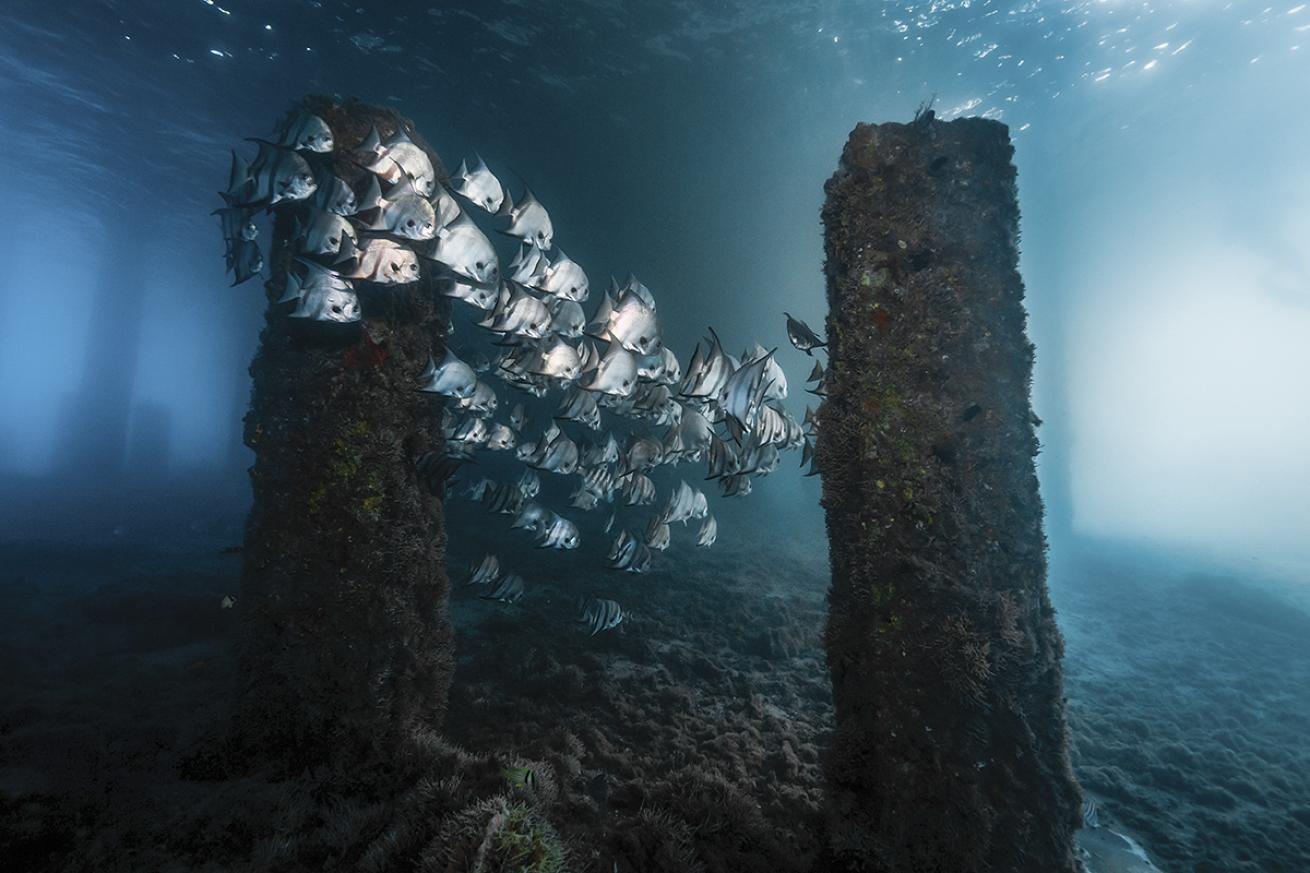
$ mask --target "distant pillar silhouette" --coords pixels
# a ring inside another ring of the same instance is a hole
[[[236,738],[247,750],[291,765],[354,762],[385,756],[412,728],[438,726],[444,715],[453,662],[442,506],[420,487],[413,460],[420,452],[441,447],[440,403],[415,389],[431,351],[441,359],[450,310],[426,273],[418,283],[362,290],[364,322],[351,325],[308,323],[286,317],[286,306],[270,307],[252,367],[251,405],[245,420],[245,442],[253,451],[253,504],[245,533],[241,589],[239,657],[243,683],[237,711]],[[374,124],[385,139],[403,124],[416,144],[428,148],[409,123],[387,109],[310,97],[303,105],[330,124],[340,153],[360,143]],[[271,301],[281,295],[291,254],[291,215],[281,214],[268,251],[272,277],[265,290]],[[365,170],[339,155],[334,171],[359,189]],[[445,173],[429,149],[440,180]]]
[[[140,471],[141,478],[152,481],[168,473],[171,457],[171,413],[169,407],[153,403],[139,403],[132,406],[130,440],[127,453],[127,469]]]
[[[1024,288],[1017,270],[1018,218],[1012,150],[1005,125],[975,118],[942,123],[927,112],[910,124],[858,125],[847,143],[824,206],[830,349],[829,395],[821,410],[817,448],[833,563],[826,645],[836,708],[836,731],[826,765],[829,869],[839,871],[1059,873],[1076,869],[1072,837],[1079,820],[1080,795],[1068,759],[1061,665],[1062,642],[1047,595],[1042,509],[1033,462],[1038,447],[1028,392],[1034,352],[1025,334]]]
[[[67,399],[61,422],[60,448],[55,462],[59,473],[77,476],[84,495],[99,500],[115,493],[124,469],[133,389],[135,383],[146,290],[143,274],[144,241],[150,232],[117,216],[107,216],[103,255],[98,269],[79,386]]]

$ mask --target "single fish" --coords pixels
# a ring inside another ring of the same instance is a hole
[[[622,472],[627,473],[633,471],[648,471],[659,465],[663,459],[663,451],[661,441],[649,436],[638,436],[634,435],[630,438],[624,459],[625,463]]]
[[[458,203],[449,191],[443,185],[436,185],[434,194],[429,198],[436,217],[438,229],[448,227],[463,214]]]
[[[494,555],[487,554],[479,564],[470,566],[469,578],[464,582],[465,586],[480,586],[496,581],[500,574],[500,566],[498,558]]]
[[[480,596],[485,599],[489,599],[511,604],[515,603],[523,596],[525,589],[525,583],[521,576],[514,574],[508,574],[493,586],[489,586]]]
[[[588,602],[580,602],[578,621],[584,625],[590,636],[619,626],[624,619],[624,613],[620,605],[614,600],[593,598]]]
[[[254,209],[249,207],[231,206],[218,209],[211,213],[219,216],[224,240],[230,243],[241,240],[252,241],[258,237],[258,228],[253,219]]]
[[[684,523],[692,517],[696,504],[696,492],[683,480],[671,494],[660,516],[661,520],[667,523]]]
[[[696,457],[709,448],[711,439],[713,435],[713,425],[697,408],[687,405],[683,405],[680,421],[677,427],[678,441],[681,453],[690,457]]]
[[[668,524],[657,516],[651,518],[645,533],[645,545],[653,551],[665,551],[671,543],[671,530]]]
[[[521,431],[526,421],[526,413],[522,403],[518,403],[511,409],[509,417],[509,426],[516,431]]]
[[[449,455],[443,452],[429,451],[419,456],[415,461],[416,473],[419,481],[431,495],[444,499],[446,488],[456,471],[465,464],[470,462],[468,458]]]
[[[468,364],[458,358],[451,349],[447,346],[442,363],[438,366],[431,356],[426,368],[419,378],[422,384],[419,390],[429,393],[436,393],[444,396],[462,398],[471,396],[475,392],[478,381],[476,374]]]
[[[357,149],[364,157],[365,168],[394,184],[407,177],[412,181],[415,189],[424,197],[431,197],[435,188],[435,173],[431,160],[425,151],[415,144],[402,129],[398,128],[385,142],[381,140],[379,132],[374,126]]]
[[[628,506],[653,504],[656,494],[656,486],[650,478],[639,472],[631,472],[619,478],[621,492]]]
[[[486,443],[487,448],[492,451],[499,451],[513,449],[517,441],[517,435],[512,429],[501,423],[496,423],[492,428]]]
[[[540,493],[541,482],[538,474],[534,471],[529,469],[524,471],[517,485],[518,490],[524,497],[531,498],[536,496]]]
[[[511,529],[523,529],[534,535],[542,533],[550,522],[553,513],[538,503],[528,502],[522,505],[511,525]]]
[[[585,302],[589,294],[589,281],[583,269],[560,249],[558,258],[545,269],[538,284],[534,286],[547,293],[562,299],[578,302]]]
[[[437,219],[432,203],[417,191],[407,176],[391,188],[384,198],[377,176],[370,180],[369,189],[360,203],[357,218],[366,229],[388,233],[414,240],[431,240],[437,235]]]
[[[609,559],[613,568],[636,574],[646,572],[649,568],[652,558],[651,550],[639,539],[632,536],[624,529],[619,535],[611,549]]]
[[[225,609],[231,609],[235,607],[237,602],[235,597],[226,593],[220,601],[220,608]]]
[[[489,511],[501,514],[517,514],[523,504],[524,496],[516,485],[509,483],[501,483],[485,495],[483,500]]]
[[[698,547],[708,548],[714,544],[717,538],[717,522],[713,515],[708,515],[699,530],[697,543]]]
[[[760,406],[769,388],[768,374],[773,352],[769,351],[761,358],[743,364],[735,370],[724,385],[719,395],[719,402],[727,417],[743,431],[749,432],[754,424]]]
[[[495,284],[499,279],[500,271],[496,253],[487,237],[467,215],[461,215],[439,231],[425,253],[425,257],[443,264],[456,274],[483,284]]]
[[[301,240],[300,249],[302,253],[319,256],[329,256],[348,255],[357,247],[359,242],[357,232],[351,223],[337,213],[315,207],[310,207],[307,222],[298,235]],[[344,250],[342,244],[349,240],[349,244]]]
[[[342,273],[348,278],[359,279],[380,284],[406,284],[418,281],[420,274],[418,259],[413,251],[391,240],[380,238],[369,238],[364,241],[351,271]]]
[[[474,391],[469,396],[457,399],[456,404],[459,409],[464,410],[479,418],[485,418],[494,414],[498,405],[498,399],[494,390],[488,383],[478,380],[475,385]],[[470,368],[476,373],[477,369],[470,364]]]
[[[553,298],[546,303],[552,314],[550,332],[567,339],[576,339],[582,337],[586,321],[585,315],[579,303],[576,301],[559,298]]]
[[[342,216],[351,216],[357,211],[357,200],[354,191],[341,179],[327,171],[321,171],[316,178],[317,189],[313,201],[315,206]]]
[[[358,298],[351,283],[336,273],[316,263],[298,258],[297,263],[306,269],[303,278],[288,270],[287,286],[278,303],[297,300],[297,305],[288,317],[342,323],[352,323],[360,320],[361,314]]]
[[[813,349],[826,346],[826,341],[822,339],[803,321],[795,318],[788,313],[784,312],[787,320],[786,327],[789,340],[795,348],[812,356]]]
[[[580,485],[570,496],[570,505],[585,511],[589,511],[593,509],[598,505],[600,498],[595,494],[587,489],[584,485]]]
[[[496,307],[485,326],[493,331],[533,339],[542,339],[548,334],[552,318],[550,311],[543,302],[532,295],[522,286],[515,283],[504,283],[511,289],[507,298],[503,289]]]
[[[756,342],[751,349],[743,353],[742,358],[743,365],[756,361],[767,356],[769,360],[765,368],[764,378],[767,385],[763,400],[769,401],[786,399],[788,391],[787,381],[785,373],[772,355]]]
[[[654,308],[647,305],[639,295],[630,293],[621,299],[610,315],[608,333],[610,338],[621,344],[626,349],[638,355],[652,355],[662,352],[662,342]]]
[[[451,298],[460,300],[477,308],[486,311],[494,309],[498,295],[498,284],[483,284],[475,282],[466,278],[452,275],[439,281],[436,286],[437,293]]]
[[[259,274],[263,270],[264,262],[258,243],[248,239],[240,239],[230,242],[229,268],[234,274],[233,286],[238,285]]]
[[[489,169],[481,157],[475,153],[476,164],[469,170],[466,161],[462,161],[456,172],[450,179],[457,193],[488,212],[494,214],[500,209],[505,197],[505,191],[500,181]]]
[[[579,530],[575,524],[559,515],[553,514],[539,539],[538,547],[565,550],[570,550],[578,548],[580,541]]]
[[[546,443],[546,447],[539,458],[534,458],[530,465],[538,469],[563,475],[570,475],[577,470],[579,459],[579,451],[576,443],[560,431],[548,444],[543,438],[542,443]]]
[[[291,117],[283,128],[276,144],[288,148],[319,153],[327,153],[332,151],[335,145],[332,131],[322,118],[301,109]]]
[[[548,256],[535,246],[528,242],[523,242],[509,266],[511,280],[530,287],[538,287],[544,277],[545,271],[550,265]]]
[[[580,367],[580,363],[577,349],[562,339],[558,338],[550,346],[541,352],[537,363],[530,372],[570,382],[577,378]]]
[[[507,192],[497,214],[509,217],[510,223],[504,233],[529,242],[542,251],[548,251],[552,247],[554,230],[549,214],[528,188],[517,205]]]
[[[732,373],[733,367],[728,355],[724,351],[715,330],[709,328],[710,337],[706,339],[707,350],[703,353],[699,343],[695,349],[692,360],[688,366],[680,390],[683,396],[694,398],[717,398]]]
[[[597,369],[590,383],[582,386],[588,390],[618,397],[628,397],[633,391],[636,383],[637,369],[637,359],[632,353],[617,343],[612,343]]]
[[[478,447],[485,443],[489,435],[489,428],[484,418],[470,417],[463,421],[451,436],[451,440],[461,445],[468,454]]]
[[[579,422],[594,430],[598,430],[601,425],[601,415],[598,404],[598,394],[574,386],[569,388],[556,412],[556,418],[564,420],[570,420]]]
[[[737,475],[726,476],[720,480],[723,490],[723,496],[728,497],[743,497],[751,494],[752,486],[750,476],[746,474],[735,474]]]
[[[248,163],[234,151],[228,189],[221,194],[229,206],[274,205],[280,203],[307,199],[317,190],[317,183],[308,163],[297,152],[263,141],[258,141],[259,151],[254,161]]]
[[[717,435],[711,434],[710,446],[708,453],[708,464],[707,479],[714,479],[732,475],[736,470],[738,461],[736,453],[730,444],[720,439]]]

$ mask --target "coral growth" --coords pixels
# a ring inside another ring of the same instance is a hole
[[[824,205],[831,361],[816,454],[823,478],[833,577],[826,639],[838,723],[826,768],[829,812],[828,868],[835,870],[1068,871],[1074,869],[1072,834],[1078,822],[1079,794],[1069,765],[1061,683],[1062,643],[1046,593],[1042,513],[1033,461],[1038,448],[1028,394],[1032,362],[1017,266],[1017,209],[1011,147],[1003,124],[976,119],[939,123],[926,108],[911,124],[858,125],[850,136]]]

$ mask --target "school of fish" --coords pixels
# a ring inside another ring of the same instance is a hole
[[[572,481],[571,509],[605,514],[606,560],[613,570],[641,574],[678,536],[706,549],[716,542],[719,529],[706,493],[686,480],[716,482],[723,498],[749,495],[753,480],[775,471],[783,451],[799,449],[812,476],[818,417],[809,407],[799,423],[784,407],[789,383],[773,352],[755,343],[738,357],[727,353],[712,327],[685,367],[663,342],[655,296],[636,276],[610,282],[587,315],[592,288],[585,270],[554,244],[555,228],[546,208],[527,187],[517,201],[479,155],[442,180],[427,153],[399,128],[385,140],[375,128],[344,154],[325,120],[303,110],[290,118],[275,140],[254,140],[259,151],[250,161],[235,152],[219,218],[234,286],[263,273],[256,216],[291,211],[294,264],[275,304],[291,318],[350,325],[363,319],[359,295],[382,286],[412,283],[430,271],[441,294],[469,306],[494,341],[495,357],[474,351],[458,356],[448,342],[415,377],[415,389],[446,398],[441,417],[445,446],[415,458],[416,477],[430,492],[445,499],[456,474],[480,452],[505,453],[525,468],[518,478],[479,477],[460,493],[501,515],[545,549],[576,550],[583,540],[577,522],[538,502],[542,473]],[[498,557],[489,555],[471,570],[467,582],[486,599],[515,603],[527,590],[522,575],[501,573]],[[618,627],[627,615],[614,600],[580,601],[577,619],[591,635]],[[524,393],[538,408],[559,397],[546,425],[530,428],[525,402],[516,402],[498,422],[504,388]],[[498,252],[474,214],[507,222],[499,231],[519,241],[513,258],[502,272]],[[809,356],[826,344],[806,323],[784,312],[789,342]],[[332,172],[340,155],[367,171],[367,182],[359,192]],[[827,373],[817,361],[807,383],[818,397],[826,396]],[[704,470],[684,474],[662,494],[657,479],[677,477],[668,470],[695,463]]]

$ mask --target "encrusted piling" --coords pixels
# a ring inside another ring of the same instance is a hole
[[[931,873],[1072,871],[1081,797],[1069,764],[1061,669],[1062,641],[1047,594],[1042,510],[1034,464],[1038,446],[1029,394],[1034,351],[1025,333],[1024,289],[1018,270],[1018,209],[1008,128],[980,118],[940,122],[928,111],[908,124],[858,125],[849,138],[824,205],[830,356],[827,399],[820,414],[818,447],[833,568],[826,645],[836,708],[836,731],[826,764],[829,870]]]
[[[271,304],[251,371],[253,388],[243,436],[256,457],[251,474],[254,502],[246,529],[241,586],[240,689],[236,736],[244,747],[258,755],[295,762],[348,761],[388,747],[417,728],[439,726],[444,714],[453,662],[442,506],[420,486],[413,461],[421,452],[441,448],[439,401],[415,390],[430,352],[441,358],[449,315],[444,299],[434,295],[428,269],[418,283],[394,286],[365,286],[360,293],[364,321],[349,325],[288,319],[286,305],[271,305],[282,293],[291,256],[292,218],[282,212],[274,228],[269,259],[272,276],[265,289]],[[400,125],[431,156],[440,180],[445,174],[440,163],[410,123],[387,109],[310,97],[303,106],[329,123],[338,147],[334,172],[358,189],[365,172],[348,154],[374,124],[385,139]]]

